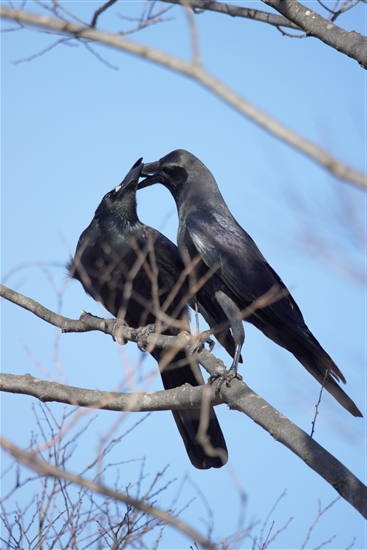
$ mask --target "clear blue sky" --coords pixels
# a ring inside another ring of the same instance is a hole
[[[94,50],[118,70],[109,69],[81,45],[74,48],[62,45],[28,63],[11,63],[41,51],[55,40],[41,33],[26,31],[2,34],[2,273],[6,285],[69,317],[77,319],[82,309],[103,316],[102,308],[86,295],[77,282],[66,284],[65,264],[104,194],[118,184],[139,156],[149,163],[179,147],[196,154],[212,171],[234,216],[253,237],[269,262],[289,287],[304,314],[308,326],[345,374],[348,392],[363,412],[366,404],[365,347],[365,291],[360,279],[364,272],[365,197],[361,191],[339,181],[250,122],[194,82],[126,54],[95,45]],[[275,28],[250,21],[206,13],[196,16],[203,66],[254,104],[358,170],[366,168],[366,74],[356,62],[313,39],[284,38]],[[338,494],[321,478],[245,416],[222,407],[216,409],[231,453],[229,465],[218,471],[200,472],[191,467],[170,413],[154,413],[114,450],[110,462],[147,457],[146,471],[152,477],[168,463],[167,479],[178,478],[172,488],[158,497],[157,504],[164,509],[180,489],[178,508],[197,497],[181,517],[204,532],[208,515],[198,487],[213,511],[214,537],[231,535],[238,527],[240,508],[239,488],[246,494],[245,525],[264,520],[281,493],[287,492],[270,518],[276,532],[292,516],[294,520],[271,547],[287,549],[299,548],[318,510],[318,501],[327,506]],[[290,354],[276,346],[248,324],[241,373],[248,385],[304,430],[309,432],[319,391],[317,383]],[[57,357],[67,384],[94,389],[114,390],[141,355],[131,343],[122,349],[104,334],[60,335]],[[25,311],[2,301],[2,372],[25,374],[63,381],[55,363],[56,330]],[[324,394],[315,439],[365,482],[365,421],[351,417],[328,395]],[[347,548],[356,536],[354,548],[366,548],[364,519],[347,503],[339,500],[318,523],[306,548],[313,548],[337,535],[328,548]],[[189,26],[181,8],[170,11],[171,19],[132,37],[138,40],[187,59],[190,53]],[[175,241],[177,218],[173,199],[161,185],[138,192],[139,219],[157,228]],[[26,447],[35,428],[31,397],[2,394],[2,434]],[[96,455],[99,439],[119,419],[117,413],[100,412],[83,445],[74,450],[73,467],[76,473]],[[116,20],[116,14],[139,15],[142,2],[120,2],[100,19],[100,29],[127,27],[127,22]],[[124,390],[162,389],[157,376],[147,389],[145,379],[156,367],[147,355],[132,387],[124,386]],[[366,34],[366,4],[361,4],[344,16],[345,28]],[[167,528],[160,548],[189,548],[188,540]],[[127,484],[138,478],[140,462],[119,469]],[[71,2],[68,8],[85,16],[96,4]],[[117,428],[118,435],[134,423],[140,415],[129,415]],[[229,365],[228,357],[218,344],[214,352]],[[54,415],[61,415],[62,405],[53,404]],[[250,6],[265,9],[259,1]],[[252,548],[250,539],[243,548]],[[27,9],[37,9],[28,1]]]

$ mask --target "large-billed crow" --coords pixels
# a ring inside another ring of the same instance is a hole
[[[162,234],[140,222],[137,215],[136,193],[139,176],[143,165],[140,159],[133,167],[120,185],[105,195],[97,209],[91,223],[80,236],[74,257],[68,265],[70,275],[81,282],[86,292],[102,304],[112,315],[124,319],[133,329],[160,322],[160,312],[172,319],[172,327],[163,329],[162,334],[176,335],[182,330],[189,330],[188,310],[185,301],[187,287],[183,276],[184,266],[176,246]],[[211,408],[207,433],[210,439],[211,447],[220,451],[210,456],[196,440],[201,411],[197,409],[177,410],[172,412],[192,464],[199,469],[219,468],[227,461],[227,448],[220,426],[213,408]],[[182,350],[164,350],[156,348],[150,352],[160,365],[161,375],[165,389],[172,389],[187,383],[195,387],[204,383],[198,364]],[[222,331],[222,339],[228,350],[235,349],[229,332]],[[212,319],[207,313],[213,325],[221,321],[220,317]],[[216,314],[215,306],[211,313]],[[176,325],[179,320],[182,328]]]
[[[179,217],[178,246],[186,267],[199,255],[201,260],[196,269],[196,279],[204,277],[208,270],[215,271],[205,288],[220,306],[231,323],[236,349],[229,379],[237,372],[239,354],[244,341],[243,321],[239,321],[240,312],[247,308],[276,285],[285,291],[283,297],[266,307],[254,311],[246,320],[250,322],[276,343],[291,352],[301,363],[335,398],[344,407],[354,416],[363,416],[355,404],[337,383],[346,381],[342,373],[309,330],[305,323],[300,309],[280,278],[268,263],[250,236],[238,223],[229,210],[210,171],[198,158],[184,150],[175,150],[158,161],[144,165],[141,175],[146,177],[138,186],[142,188],[159,182],[169,190],[176,202]]]

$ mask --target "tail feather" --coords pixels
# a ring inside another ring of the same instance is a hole
[[[201,413],[200,409],[188,409],[171,411],[185,446],[187,453],[192,464],[199,469],[220,468],[228,461],[228,453],[224,437],[217,418],[213,408],[211,406],[209,422],[207,430],[214,456],[209,456],[201,445],[196,440],[200,422]],[[195,375],[187,359],[186,354],[182,351],[178,351],[174,359],[161,373],[163,384],[165,389],[173,389],[187,383],[194,387],[205,383],[198,367]],[[151,353],[156,360],[160,363],[166,352],[163,350],[155,349]],[[174,367],[175,363],[183,366]]]
[[[254,315],[250,320],[258,328],[269,338],[282,347],[291,352],[306,369],[340,404],[354,416],[359,417],[363,417],[361,412],[350,397],[341,388],[338,383],[340,381],[345,384],[346,380],[343,374],[331,358],[322,347],[304,323],[296,323],[292,325],[288,323],[273,325]]]
[[[314,353],[304,353],[304,350],[300,349],[292,352],[295,356],[308,371],[312,375],[313,375],[338,402],[355,417],[364,417],[353,401],[341,387],[338,383],[339,377],[346,384],[345,378],[335,374],[335,364],[325,351],[319,346],[320,349],[314,351]]]
[[[340,404],[354,416],[359,417],[364,417],[353,401],[340,386],[338,382],[347,383],[343,374],[332,359],[326,352],[306,326],[307,325],[294,327],[296,330],[288,331],[287,335],[283,337],[283,342],[280,344],[291,352],[300,362],[306,369]]]

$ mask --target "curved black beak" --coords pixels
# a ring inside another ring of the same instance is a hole
[[[159,176],[160,170],[160,165],[159,161],[151,163],[145,163],[141,172],[140,176],[146,176],[146,178],[139,183],[137,188],[141,189],[161,181],[160,174]]]
[[[132,167],[121,183],[120,185],[115,188],[115,191],[122,192],[131,184],[133,183],[137,183],[138,180],[141,174],[144,165],[142,162],[142,158],[140,158]]]

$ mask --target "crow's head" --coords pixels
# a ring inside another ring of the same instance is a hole
[[[135,223],[138,219],[136,209],[136,194],[138,182],[143,166],[141,157],[133,166],[120,184],[105,195],[96,211],[96,216],[100,222],[103,221],[107,223],[111,220],[111,223],[119,219],[120,221],[124,219],[128,223]]]
[[[144,164],[141,176],[148,176],[139,184],[139,188],[143,188],[156,183],[161,183],[168,187],[186,184],[188,177],[188,168],[190,157],[196,158],[185,150],[176,150],[163,157],[158,162],[148,163]]]
[[[138,190],[156,183],[161,183],[170,191],[175,200],[179,210],[185,204],[194,200],[197,202],[201,200],[207,201],[211,201],[213,197],[219,194],[219,189],[213,176],[207,167],[196,157],[187,151],[179,148],[163,157],[158,161],[144,164],[143,168],[141,172],[141,176],[147,176],[138,184]]]

